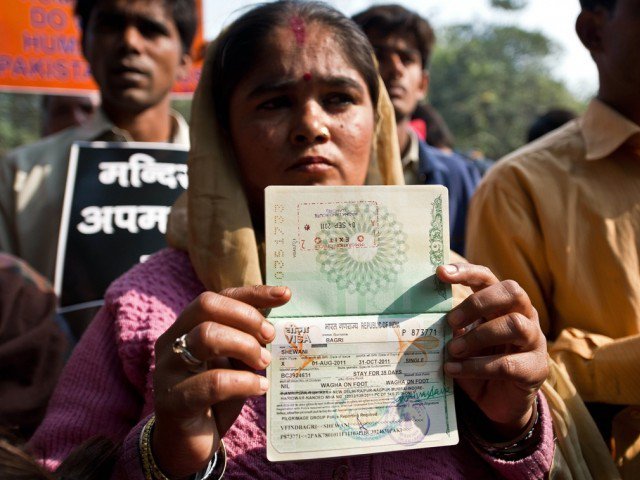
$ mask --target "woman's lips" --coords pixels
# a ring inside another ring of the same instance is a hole
[[[315,173],[323,172],[330,169],[334,167],[334,164],[326,158],[317,156],[308,156],[301,159],[297,161],[286,170],[293,170],[302,172]]]

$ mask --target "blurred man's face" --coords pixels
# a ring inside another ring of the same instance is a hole
[[[103,106],[112,115],[114,110],[139,112],[168,100],[168,96],[176,80],[186,74],[189,66],[189,57],[183,53],[180,36],[171,14],[162,1],[156,0],[101,0],[95,8],[89,20],[84,37],[84,53],[91,67],[92,73],[101,90]]]
[[[600,43],[597,55],[598,67],[602,76],[608,84],[609,90],[614,91],[622,98],[633,97],[636,103],[640,97],[638,88],[640,84],[640,56],[638,48],[640,44],[640,0],[617,0],[616,5],[612,12],[601,12]]]
[[[97,96],[55,96],[51,95],[46,101],[43,116],[42,136],[47,136],[72,126],[80,125],[88,121],[98,108],[99,100]]]
[[[413,39],[394,34],[385,36],[379,32],[368,32],[369,39],[374,48],[379,64],[379,70],[393,104],[397,122],[410,118],[419,101],[425,97],[428,87],[428,74],[422,69],[422,59]]]

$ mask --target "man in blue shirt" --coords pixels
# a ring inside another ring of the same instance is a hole
[[[435,38],[432,28],[424,18],[398,5],[385,5],[372,7],[354,16],[354,21],[360,25],[374,47],[379,64],[379,69],[395,110],[399,143],[406,184],[435,184],[447,186],[449,193],[450,229],[451,249],[464,255],[465,227],[468,204],[475,188],[480,179],[480,173],[470,161],[454,152],[444,152],[421,141],[415,131],[410,127],[411,117],[418,104],[427,94],[429,82],[428,65]]]

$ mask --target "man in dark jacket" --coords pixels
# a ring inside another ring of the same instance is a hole
[[[418,104],[427,94],[429,82],[428,65],[435,38],[432,28],[424,18],[398,5],[383,5],[372,7],[354,16],[354,21],[359,24],[372,43],[378,59],[380,73],[387,89],[395,110],[399,142],[406,184],[437,184],[446,186],[449,191],[449,205],[451,249],[464,255],[465,227],[468,204],[475,188],[480,179],[480,173],[471,162],[455,152],[444,152],[420,140],[414,130],[410,127],[411,117]]]

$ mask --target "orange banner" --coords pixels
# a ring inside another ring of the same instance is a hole
[[[46,93],[79,93],[98,90],[91,77],[89,67],[81,53],[79,28],[73,14],[74,0],[3,0],[2,13],[0,19],[0,90],[19,92]],[[197,4],[200,21],[193,49],[195,62],[188,78],[178,83],[174,89],[175,94],[188,94],[194,91],[200,76],[203,45],[201,0],[197,0]]]

